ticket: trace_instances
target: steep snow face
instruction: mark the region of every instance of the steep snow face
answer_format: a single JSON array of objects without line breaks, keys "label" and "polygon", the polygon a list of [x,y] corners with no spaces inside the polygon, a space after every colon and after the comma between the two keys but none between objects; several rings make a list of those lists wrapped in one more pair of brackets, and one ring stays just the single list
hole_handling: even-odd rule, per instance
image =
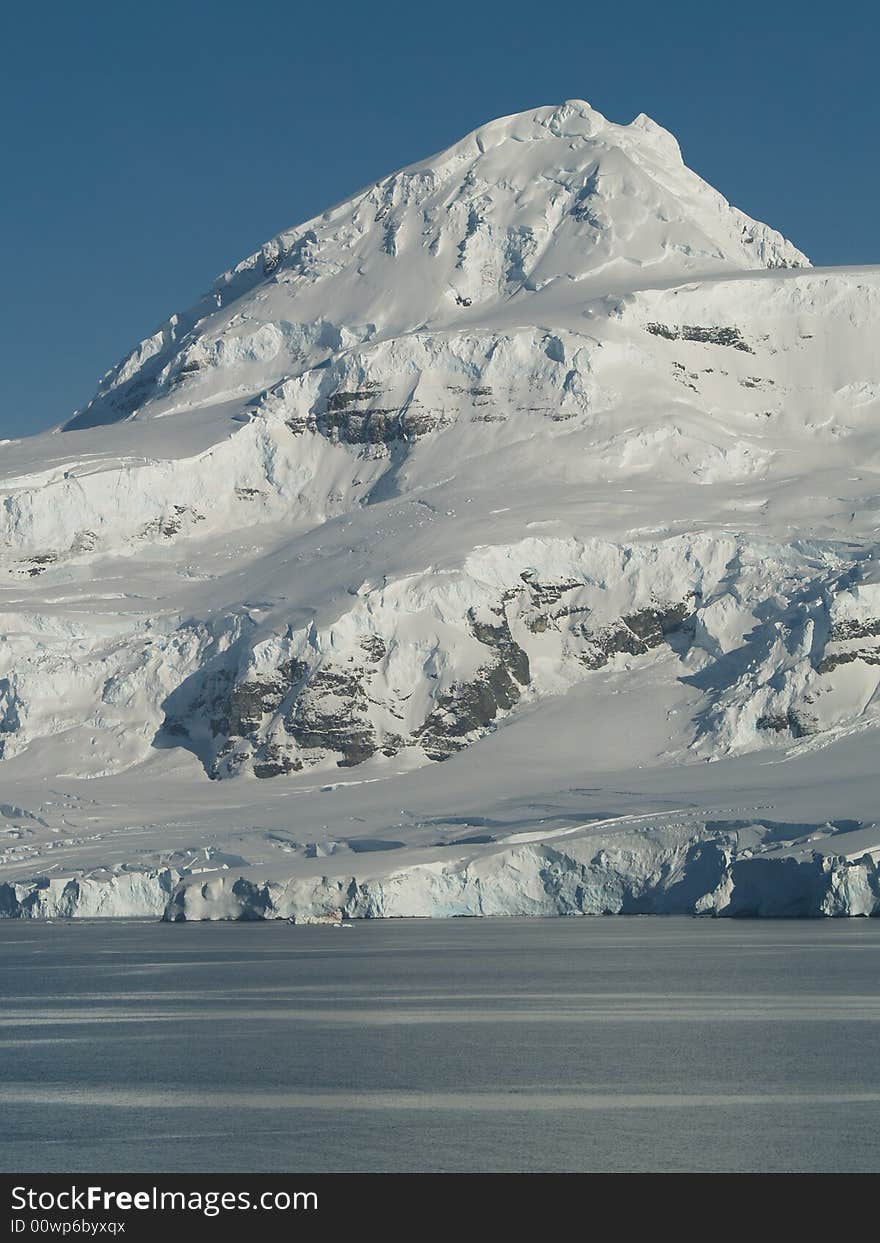
[{"label": "steep snow face", "polygon": [[13,915],[166,914],[167,918],[644,911],[870,914],[878,907],[874,733],[880,701],[880,583],[877,554],[880,272],[870,269],[817,270],[775,231],[742,215],[683,165],[675,139],[644,117],[620,127],[579,101],[498,120],[273,241],[223,277],[193,310],[174,317],[105,378],[93,402],[58,432],[0,447],[0,857],[0,912]]},{"label": "steep snow face", "polygon": [[610,123],[583,100],[496,120],[436,156],[394,174],[312,221],[281,234],[221,278],[194,309],[173,317],[105,377],[93,402],[65,426],[77,430],[129,418],[166,415],[206,403],[254,395],[287,377],[299,376],[361,343],[403,336],[417,330],[465,331],[487,311],[513,303],[527,322],[530,296],[560,285],[583,300],[590,290],[626,289],[653,280],[699,273],[808,265],[805,257],[775,231],[736,210],[684,165],[675,138],[643,115],[627,127]]},{"label": "steep snow face", "polygon": [[475,550],[459,570],[431,570],[376,587],[365,584],[347,610],[327,627],[307,626],[225,648],[223,657],[204,663],[167,698],[160,736],[191,748],[213,777],[233,776],[244,770],[264,779],[313,767],[352,767],[369,760],[443,761],[493,730],[516,707],[624,672],[635,687],[660,675],[700,690],[696,710],[668,732],[670,749],[708,756],[753,750],[821,733],[857,718],[875,719],[880,670],[875,665],[878,602],[869,586],[851,588],[862,567],[826,549],[797,557],[789,550],[728,537],[697,536],[639,545],[532,538],[516,544]]}]

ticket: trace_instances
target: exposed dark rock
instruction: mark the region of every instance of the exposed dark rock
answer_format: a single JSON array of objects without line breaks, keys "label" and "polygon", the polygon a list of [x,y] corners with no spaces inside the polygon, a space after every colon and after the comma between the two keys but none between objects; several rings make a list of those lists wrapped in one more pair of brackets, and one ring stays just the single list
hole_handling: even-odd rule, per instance
[{"label": "exposed dark rock", "polygon": [[188,739],[193,737],[193,724],[202,721],[207,723],[216,748],[202,757],[209,775],[215,778],[239,766],[253,752],[255,769],[262,768],[258,776],[275,775],[270,770],[275,767],[280,771],[291,771],[302,765],[259,737],[265,718],[278,712],[308,675],[308,664],[298,660],[286,660],[269,674],[236,683],[232,670],[220,668],[205,677],[196,695],[173,712],[167,708],[162,734],[170,738]]},{"label": "exposed dark rock", "polygon": [[679,329],[668,326],[658,322],[651,322],[646,325],[646,330],[653,335],[659,336],[669,340],[676,340],[680,339],[680,333]]},{"label": "exposed dark rock", "polygon": [[527,653],[513,640],[506,614],[502,608],[494,611],[498,618],[498,622],[484,622],[471,617],[471,631],[479,642],[496,650],[502,665],[521,686],[528,685],[531,679]]},{"label": "exposed dark rock", "polygon": [[693,325],[678,325],[672,326],[654,322],[646,324],[646,329],[649,333],[670,340],[683,340],[730,347],[749,353],[755,353],[744,339],[739,329],[735,327],[704,327]]},{"label": "exposed dark rock", "polygon": [[327,399],[326,406],[327,411],[331,413],[348,408],[353,405],[358,405],[372,400],[380,389],[377,383],[368,383],[362,389],[346,391],[338,390]]},{"label": "exposed dark rock", "polygon": [[[459,385],[449,385],[447,387],[449,392],[458,395],[462,395],[466,394],[477,399],[483,399],[491,397],[493,393],[492,387],[487,385],[466,387]],[[480,401],[475,401],[474,404],[481,404]]]},{"label": "exposed dark rock", "polygon": [[299,758],[292,756],[282,747],[274,743],[264,743],[258,748],[253,761],[253,773],[257,778],[266,779],[296,771],[300,771],[303,766],[302,762]]},{"label": "exposed dark rock", "polygon": [[415,734],[428,758],[437,761],[445,760],[467,745],[470,735],[486,729],[495,718],[499,710],[510,709],[519,697],[519,692],[506,670],[500,664],[479,672],[472,682],[457,684],[448,693],[438,697],[435,708]]},{"label": "exposed dark rock", "polygon": [[530,683],[529,657],[513,638],[503,607],[495,612],[498,622],[485,622],[471,617],[471,629],[476,639],[496,652],[495,662],[480,669],[472,681],[455,685],[446,693],[438,697],[435,707],[415,734],[428,758],[438,761],[445,760],[468,744],[470,736],[486,730],[500,711],[510,710],[520,698],[520,687]]},{"label": "exposed dark rock", "polygon": [[406,742],[404,738],[396,734],[386,734],[383,740],[380,750],[383,755],[390,758],[397,754],[399,750],[406,746]]},{"label": "exposed dark rock", "polygon": [[756,722],[756,729],[778,733],[789,732],[793,738],[801,738],[817,732],[817,727],[814,721],[793,709],[789,709],[786,713],[762,715]]},{"label": "exposed dark rock", "polygon": [[624,623],[649,647],[657,646],[669,635],[681,630],[689,614],[689,605],[685,602],[663,608],[647,607],[623,618]]},{"label": "exposed dark rock", "polygon": [[[845,620],[834,623],[829,638],[829,644],[837,642],[850,642],[861,639],[868,640],[880,637],[880,619],[869,619],[862,620]],[[880,646],[870,644],[863,647],[834,652],[825,651],[823,658],[817,669],[819,673],[828,673],[838,666],[859,660],[867,664],[880,664]]]},{"label": "exposed dark rock", "polygon": [[354,766],[371,757],[378,748],[373,726],[365,715],[368,707],[362,671],[323,666],[302,690],[288,713],[284,723],[289,736],[299,749],[337,752],[341,757],[336,763],[342,767]]},{"label": "exposed dark rock", "polygon": [[520,576],[528,588],[532,603],[538,607],[542,607],[554,604],[566,593],[584,585],[583,583],[575,580],[566,580],[558,582],[541,582],[535,576],[535,571],[528,570],[522,572]]},{"label": "exposed dark rock", "polygon": [[368,635],[361,638],[360,642],[360,646],[371,663],[379,663],[385,656],[387,651],[385,643],[379,635]]},{"label": "exposed dark rock", "polygon": [[197,357],[184,357],[180,363],[175,369],[173,374],[170,378],[169,383],[171,387],[177,386],[200,372],[204,366],[204,362]]},{"label": "exposed dark rock", "polygon": [[819,665],[817,671],[823,674],[829,673],[839,666],[861,660],[864,664],[880,665],[880,648],[864,648],[862,649],[846,651],[825,655]]},{"label": "exposed dark rock", "polygon": [[636,636],[624,623],[609,627],[604,631],[596,633],[585,632],[583,636],[589,640],[589,650],[583,653],[580,659],[587,668],[594,670],[601,668],[614,656],[619,654],[640,655],[646,653],[648,649],[645,643]]},{"label": "exposed dark rock", "polygon": [[536,581],[532,571],[525,571],[520,576],[529,588],[529,602],[537,611],[530,616],[527,612],[523,619],[531,632],[537,634],[544,633],[562,619],[589,612],[589,608],[585,606],[557,605],[564,595],[583,586],[583,582],[572,580],[544,583]]},{"label": "exposed dark rock", "polygon": [[298,683],[302,682],[308,675],[308,665],[295,659],[281,663],[275,674],[236,684],[227,694],[218,696],[211,705],[214,711],[221,710],[224,714],[211,721],[212,732],[216,735],[224,735],[231,738],[246,738],[259,729],[265,716],[277,712],[286,698]]},{"label": "exposed dark rock", "polygon": [[262,251],[263,267],[263,274],[266,276],[273,274],[279,267],[281,255],[280,246],[276,243],[269,243],[264,246]]},{"label": "exposed dark rock", "polygon": [[605,227],[605,223],[600,215],[595,210],[597,192],[599,187],[599,179],[598,172],[592,172],[576,196],[570,210],[572,216],[580,222],[585,223],[596,229],[601,229]]},{"label": "exposed dark rock", "polygon": [[189,506],[174,505],[169,513],[161,515],[144,526],[139,534],[143,537],[159,536],[165,538],[171,538],[180,532],[186,519],[194,523],[204,521],[204,516],[193,510]]},{"label": "exposed dark rock", "polygon": [[406,438],[406,432],[398,410],[391,408],[377,408],[358,411],[343,411],[325,415],[317,420],[318,430],[332,439],[338,439],[350,444],[386,444]]},{"label": "exposed dark rock", "polygon": [[[546,611],[536,620],[523,611],[519,622],[537,628],[578,612],[588,612],[585,606],[565,607],[563,596],[583,585],[574,579],[543,582],[534,573],[524,572],[522,586],[505,591],[497,607],[469,614],[471,635],[487,652],[475,675],[440,692],[425,719],[410,733],[385,732],[372,718],[375,707],[403,722],[404,716],[396,700],[376,699],[369,688],[388,652],[387,641],[380,635],[364,632],[356,643],[361,652],[336,665],[327,660],[313,668],[298,658],[286,660],[273,670],[237,681],[229,668],[217,668],[195,687],[196,694],[177,699],[175,711],[168,711],[163,732],[167,738],[185,739],[202,757],[209,775],[220,778],[250,764],[256,777],[268,778],[296,771],[334,755],[340,768],[361,764],[378,753],[390,758],[406,747],[417,743],[431,760],[444,760],[492,728],[499,715],[513,709],[531,678],[528,654],[512,635],[508,609],[512,601],[537,605]],[[599,668],[618,652],[641,655],[689,625],[690,602],[644,607],[597,633],[580,626],[588,647],[582,658],[589,668]],[[201,721],[209,724],[210,738],[204,743],[204,731],[192,725]]]},{"label": "exposed dark rock", "polygon": [[880,619],[869,619],[863,621],[849,620],[838,622],[832,628],[830,636],[831,641],[845,641],[854,639],[880,636]]},{"label": "exposed dark rock", "polygon": [[598,632],[590,631],[585,623],[579,630],[589,645],[588,650],[582,654],[581,659],[588,669],[598,669],[606,665],[611,658],[617,654],[642,655],[661,644],[671,636],[686,629],[691,617],[691,610],[687,601],[665,607],[647,607],[625,616],[618,622]]},{"label": "exposed dark rock", "polygon": [[309,230],[287,245],[276,238],[262,246],[261,256],[262,260],[261,267],[264,276],[277,276],[282,266],[294,275],[306,273],[313,260],[318,237],[313,230]]},{"label": "exposed dark rock", "polygon": [[24,573],[31,577],[35,577],[44,573],[47,568],[58,560],[57,554],[53,553],[47,553],[43,554],[36,554],[30,557],[24,568]]},{"label": "exposed dark rock", "polygon": [[410,440],[434,430],[443,424],[440,414],[426,412],[415,401],[403,408],[378,404],[380,393],[378,385],[370,384],[356,390],[341,390],[334,393],[305,416],[296,416],[286,420],[286,425],[294,434],[299,435],[309,432],[320,434],[332,441],[355,445],[362,444],[389,444]]},{"label": "exposed dark rock", "polygon": [[[2,678],[0,682],[0,735],[13,735],[19,730],[21,723],[17,698],[9,678]],[[0,739],[0,759],[4,758],[6,747],[6,739]]]},{"label": "exposed dark rock", "polygon": [[[449,425],[459,417],[467,417],[470,422],[504,422],[509,417],[503,402],[497,402],[490,385],[463,386],[447,385],[449,392],[470,397],[471,411],[426,409],[416,398],[401,406],[381,403],[382,393],[377,385],[369,384],[357,389],[337,391],[316,404],[307,414],[293,414],[284,423],[295,436],[309,433],[323,435],[334,443],[357,445],[407,443]],[[552,407],[518,407],[559,422],[576,417],[577,411]]]},{"label": "exposed dark rock", "polygon": [[172,696],[166,704],[166,714],[161,730],[162,735],[179,738],[191,738],[193,725],[200,721],[208,721],[211,733],[216,737],[227,734],[230,714],[230,701],[234,675],[231,670],[220,668],[206,674],[201,680],[197,691],[181,701]]}]

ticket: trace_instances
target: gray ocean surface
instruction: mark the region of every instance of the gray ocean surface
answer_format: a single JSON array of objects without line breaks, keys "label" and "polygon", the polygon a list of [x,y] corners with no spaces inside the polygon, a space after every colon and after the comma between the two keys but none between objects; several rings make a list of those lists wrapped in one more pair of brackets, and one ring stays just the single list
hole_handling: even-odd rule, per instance
[{"label": "gray ocean surface", "polygon": [[543,920],[374,921],[341,930],[274,923],[162,924],[128,921],[0,922],[0,1168],[4,1171],[291,1171],[880,1171],[880,920],[753,922],[614,917]]}]

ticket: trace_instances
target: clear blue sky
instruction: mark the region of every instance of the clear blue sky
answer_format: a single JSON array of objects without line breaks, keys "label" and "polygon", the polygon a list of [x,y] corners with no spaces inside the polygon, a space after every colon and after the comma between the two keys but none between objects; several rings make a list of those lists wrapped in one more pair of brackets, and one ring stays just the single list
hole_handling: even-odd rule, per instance
[{"label": "clear blue sky", "polygon": [[878,8],[845,0],[819,7],[773,0],[750,5],[644,0],[620,3],[448,0],[438,3],[263,0],[205,2],[9,0],[0,30],[3,194],[0,198],[3,292],[0,302],[0,435],[21,435],[59,422],[89,398],[102,372],[169,314],[190,305],[215,277],[281,229],[292,226],[387,172],[441,148],[492,117],[572,97],[585,98],[613,120],[627,122],[643,110],[677,134],[688,163],[745,211],[780,228],[818,264],[880,262],[878,235],[880,96],[877,87]]}]

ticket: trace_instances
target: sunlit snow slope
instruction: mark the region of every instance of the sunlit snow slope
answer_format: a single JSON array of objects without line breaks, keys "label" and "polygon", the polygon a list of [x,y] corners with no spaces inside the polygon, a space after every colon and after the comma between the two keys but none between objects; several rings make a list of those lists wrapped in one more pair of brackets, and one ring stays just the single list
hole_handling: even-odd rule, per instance
[{"label": "sunlit snow slope", "polygon": [[880,273],[875,269],[817,269],[781,235],[736,210],[683,164],[675,139],[646,117],[615,126],[579,100],[499,120],[274,240],[221,278],[194,308],[171,319],[105,376],[93,401],[54,433],[1,445],[0,913],[15,915],[165,914],[168,918],[688,911],[719,914],[868,914],[880,909],[880,832],[876,828],[880,573],[874,559],[880,510]]}]

